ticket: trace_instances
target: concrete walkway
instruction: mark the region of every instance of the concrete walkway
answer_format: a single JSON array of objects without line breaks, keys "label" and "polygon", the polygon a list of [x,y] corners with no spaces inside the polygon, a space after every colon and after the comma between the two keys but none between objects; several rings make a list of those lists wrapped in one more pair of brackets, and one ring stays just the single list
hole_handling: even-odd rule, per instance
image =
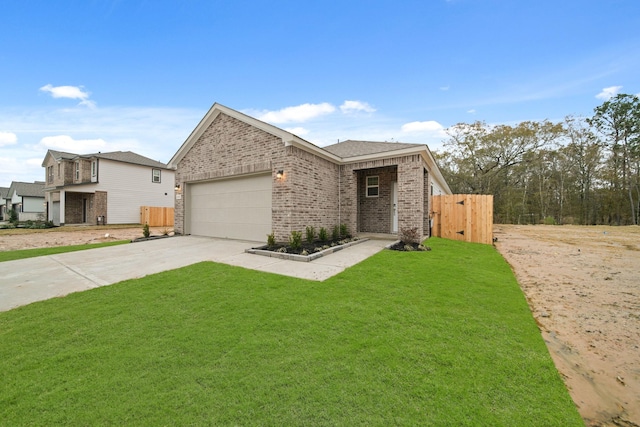
[{"label": "concrete walkway", "polygon": [[319,281],[323,281],[358,263],[383,249],[390,241],[373,239],[323,257],[311,262],[298,262],[244,253],[245,249],[262,245],[262,243],[191,236],[176,237],[94,249],[0,263],[3,279],[0,283],[0,312],[34,302],[111,284],[189,265],[203,261],[213,261],[260,271]]}]

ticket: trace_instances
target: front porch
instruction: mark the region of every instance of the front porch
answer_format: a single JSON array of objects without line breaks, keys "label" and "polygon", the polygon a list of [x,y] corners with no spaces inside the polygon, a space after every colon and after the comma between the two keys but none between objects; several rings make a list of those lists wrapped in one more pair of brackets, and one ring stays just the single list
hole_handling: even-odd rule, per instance
[{"label": "front porch", "polygon": [[96,191],[95,193],[63,190],[51,191],[46,193],[47,205],[47,219],[53,222],[57,226],[72,224],[77,225],[102,225],[106,224],[107,212],[107,192]]}]

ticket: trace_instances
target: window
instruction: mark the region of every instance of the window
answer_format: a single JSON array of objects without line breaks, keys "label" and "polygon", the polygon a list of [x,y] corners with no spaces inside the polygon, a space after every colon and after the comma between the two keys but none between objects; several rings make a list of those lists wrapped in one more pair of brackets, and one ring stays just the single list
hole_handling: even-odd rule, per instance
[{"label": "window", "polygon": [[48,166],[47,169],[47,181],[48,183],[52,183],[53,181],[53,166]]},{"label": "window", "polygon": [[92,177],[96,177],[97,173],[97,161],[95,160],[93,160],[91,164],[91,175]]},{"label": "window", "polygon": [[378,197],[379,193],[379,177],[377,176],[368,176],[370,177],[366,177],[366,197]]},{"label": "window", "polygon": [[159,169],[153,169],[152,172],[152,182],[155,183],[160,183],[161,181],[161,170]]},{"label": "window", "polygon": [[75,163],[75,180],[80,180],[80,163],[81,162],[77,161]]}]

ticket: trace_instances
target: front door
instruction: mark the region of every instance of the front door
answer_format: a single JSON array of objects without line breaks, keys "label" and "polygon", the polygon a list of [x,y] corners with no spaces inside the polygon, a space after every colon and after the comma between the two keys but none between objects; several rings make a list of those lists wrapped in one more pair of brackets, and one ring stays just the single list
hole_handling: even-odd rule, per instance
[{"label": "front door", "polygon": [[86,223],[87,221],[87,204],[88,200],[85,198],[83,198],[82,211],[82,223]]},{"label": "front door", "polygon": [[391,198],[391,220],[392,228],[391,233],[398,233],[398,213],[397,209],[398,199],[398,188],[397,181],[392,181]]}]

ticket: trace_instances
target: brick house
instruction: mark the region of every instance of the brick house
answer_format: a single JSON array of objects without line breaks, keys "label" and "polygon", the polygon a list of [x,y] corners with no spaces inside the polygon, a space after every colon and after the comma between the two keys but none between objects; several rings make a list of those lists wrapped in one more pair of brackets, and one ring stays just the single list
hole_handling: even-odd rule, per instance
[{"label": "brick house", "polygon": [[42,164],[45,169],[45,179],[44,192],[47,210],[47,219],[56,225],[75,224],[138,224],[140,220],[140,206],[173,207],[174,179],[174,171],[162,163],[129,151],[123,152],[96,153],[83,155],[52,150],[48,150]]},{"label": "brick house", "polygon": [[291,133],[216,103],[208,112],[170,161],[169,166],[176,169],[175,229],[177,233],[262,241],[273,231],[277,241],[285,241],[293,230],[304,232],[306,226],[331,230],[335,225],[346,224],[351,233],[373,233],[396,234],[404,229],[417,228],[419,235],[429,235],[429,208],[431,196],[435,194],[452,194],[426,145],[381,142],[347,141],[321,148]]}]

